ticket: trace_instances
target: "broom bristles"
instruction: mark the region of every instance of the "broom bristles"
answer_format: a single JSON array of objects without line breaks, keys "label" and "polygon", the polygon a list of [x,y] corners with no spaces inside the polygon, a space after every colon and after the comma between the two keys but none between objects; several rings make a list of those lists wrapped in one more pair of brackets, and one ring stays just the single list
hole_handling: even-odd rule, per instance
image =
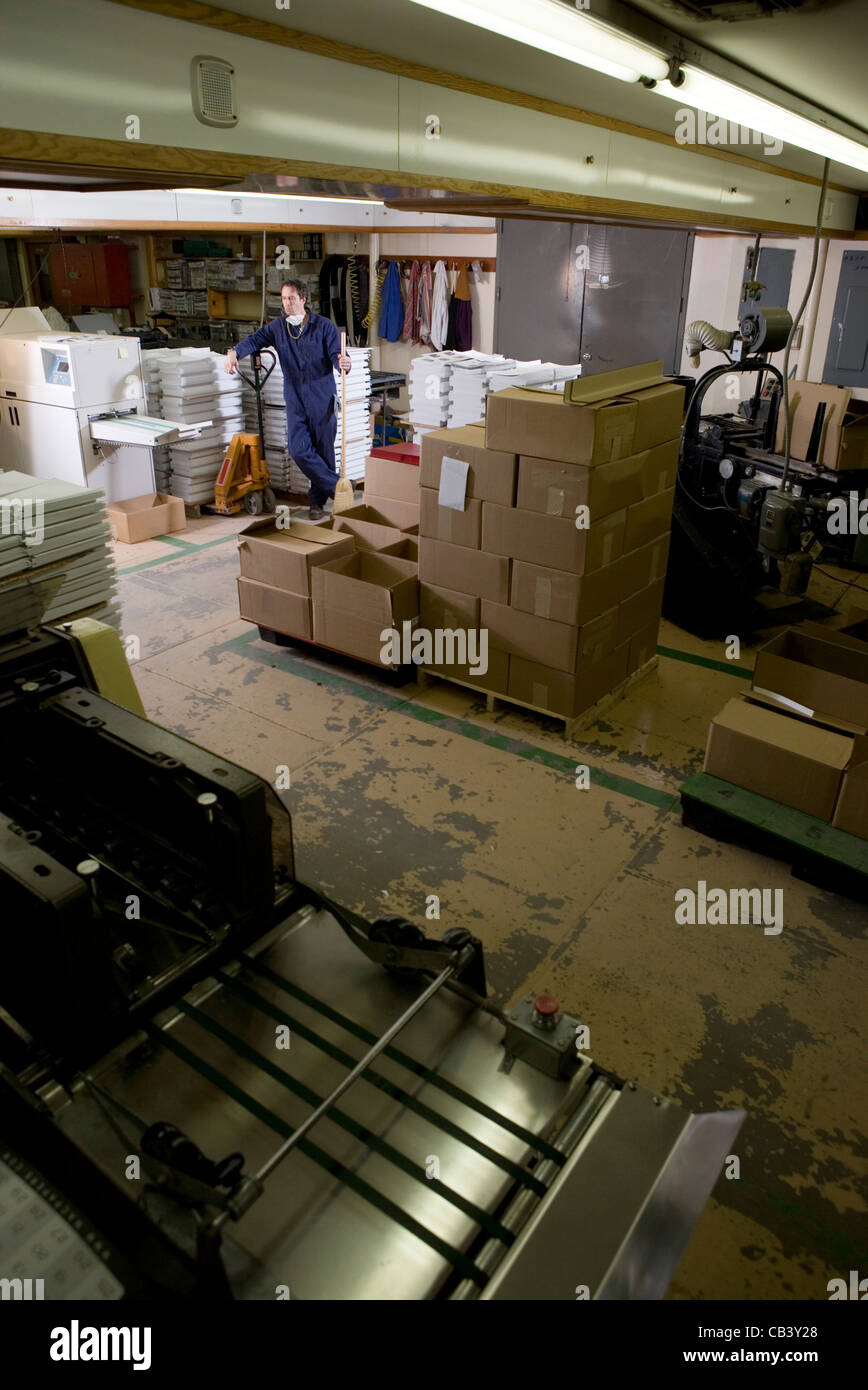
[{"label": "broom bristles", "polygon": [[351,479],[344,477],[339,479],[336,485],[333,507],[335,513],[348,510],[355,505],[355,500],[353,484]]}]

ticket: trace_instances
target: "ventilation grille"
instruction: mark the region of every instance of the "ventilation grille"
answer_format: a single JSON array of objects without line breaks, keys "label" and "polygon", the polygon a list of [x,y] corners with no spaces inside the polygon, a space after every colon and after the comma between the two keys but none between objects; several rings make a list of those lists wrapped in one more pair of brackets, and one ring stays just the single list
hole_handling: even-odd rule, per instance
[{"label": "ventilation grille", "polygon": [[720,20],[730,22],[766,18],[781,13],[806,12],[819,9],[826,4],[826,0],[659,0],[664,8],[696,20]]},{"label": "ventilation grille", "polygon": [[192,96],[195,115],[200,122],[208,125],[226,127],[237,125],[238,119],[235,96],[234,68],[225,60],[207,56],[196,56],[192,62]]}]

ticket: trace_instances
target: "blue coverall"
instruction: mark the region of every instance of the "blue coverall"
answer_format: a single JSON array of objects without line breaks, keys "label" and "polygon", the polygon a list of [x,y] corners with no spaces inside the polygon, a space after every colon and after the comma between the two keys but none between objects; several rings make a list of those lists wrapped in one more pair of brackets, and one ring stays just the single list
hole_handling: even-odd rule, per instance
[{"label": "blue coverall", "polygon": [[340,358],[340,339],[338,331],[331,320],[311,311],[299,338],[292,337],[284,317],[276,318],[241,341],[235,349],[239,360],[267,346],[276,350],[283,371],[289,453],[310,481],[309,502],[311,507],[322,507],[327,499],[334,495],[337,478],[334,450],[336,431],[334,370]]}]

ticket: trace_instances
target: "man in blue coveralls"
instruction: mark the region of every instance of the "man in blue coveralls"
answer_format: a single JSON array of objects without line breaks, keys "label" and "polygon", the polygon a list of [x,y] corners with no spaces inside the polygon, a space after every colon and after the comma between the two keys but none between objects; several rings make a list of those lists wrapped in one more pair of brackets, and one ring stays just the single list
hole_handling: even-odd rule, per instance
[{"label": "man in blue coveralls", "polygon": [[289,453],[310,481],[309,497],[311,521],[321,520],[325,517],[324,504],[334,495],[337,478],[334,449],[336,430],[334,368],[350,371],[351,358],[341,354],[339,332],[330,320],[307,309],[304,285],[298,279],[283,283],[281,290],[283,316],[269,322],[228,351],[225,371],[231,374],[237,370],[237,361],[269,345],[276,350],[283,371]]}]

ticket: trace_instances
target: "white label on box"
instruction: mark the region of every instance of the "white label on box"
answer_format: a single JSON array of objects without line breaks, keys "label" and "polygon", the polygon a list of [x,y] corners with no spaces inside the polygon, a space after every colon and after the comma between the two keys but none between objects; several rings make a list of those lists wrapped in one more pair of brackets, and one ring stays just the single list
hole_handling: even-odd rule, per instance
[{"label": "white label on box", "polygon": [[467,478],[469,467],[468,462],[444,456],[442,460],[438,500],[441,506],[461,511],[465,511]]}]

